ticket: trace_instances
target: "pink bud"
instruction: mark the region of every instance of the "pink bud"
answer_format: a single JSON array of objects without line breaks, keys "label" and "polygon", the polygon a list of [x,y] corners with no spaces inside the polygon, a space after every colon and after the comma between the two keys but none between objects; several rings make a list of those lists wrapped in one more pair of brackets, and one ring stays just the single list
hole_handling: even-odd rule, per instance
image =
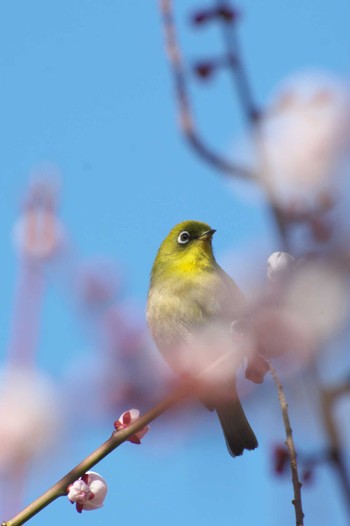
[{"label": "pink bud", "polygon": [[71,503],[76,503],[76,509],[80,514],[83,510],[90,511],[102,507],[108,489],[106,481],[99,474],[92,471],[87,471],[83,476],[68,487],[68,498]]},{"label": "pink bud", "polygon": [[[137,409],[131,409],[124,412],[119,418],[119,420],[114,421],[114,428],[118,431],[125,429],[132,423],[138,420],[141,412]],[[137,444],[141,444],[141,440],[150,429],[148,425],[136,433],[130,436],[127,440],[133,443]]]},{"label": "pink bud", "polygon": [[287,273],[291,271],[295,263],[294,257],[290,254],[286,252],[273,252],[269,257],[267,261],[267,276],[270,281],[278,281],[282,279]]}]

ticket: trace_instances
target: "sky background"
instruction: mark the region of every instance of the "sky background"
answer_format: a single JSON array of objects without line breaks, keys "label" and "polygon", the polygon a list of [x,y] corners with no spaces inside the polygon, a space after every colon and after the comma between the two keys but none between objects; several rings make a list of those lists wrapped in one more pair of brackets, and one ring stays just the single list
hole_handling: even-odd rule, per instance
[{"label": "sky background", "polygon": [[[2,0],[0,7],[0,197],[0,251],[1,257],[0,344],[5,362],[13,309],[13,298],[18,269],[11,233],[32,174],[45,162],[60,173],[60,216],[75,257],[81,261],[104,257],[113,262],[122,274],[124,299],[136,306],[142,315],[146,299],[150,269],[159,244],[172,226],[183,219],[201,219],[217,229],[214,244],[218,261],[224,266],[230,259],[230,271],[244,290],[249,270],[256,266],[262,273],[267,256],[279,247],[263,202],[242,183],[229,185],[186,146],[178,131],[171,79],[164,51],[162,30],[156,2],[105,0],[18,1]],[[209,416],[199,428],[187,421],[188,429],[156,422],[140,448],[128,443],[102,462],[96,469],[109,481],[109,494],[102,510],[78,515],[65,499],[57,500],[30,522],[34,525],[129,523],[157,524],[245,525],[293,524],[292,491],[290,481],[273,477],[270,456],[271,443],[284,440],[275,394],[267,385],[243,402],[261,448],[233,461],[228,455],[217,423]],[[346,0],[297,2],[288,0],[245,1],[238,4],[242,17],[239,28],[244,58],[257,104],[263,106],[280,81],[295,72],[307,69],[325,70],[343,77],[349,77],[350,51],[349,27],[350,7]],[[87,356],[95,347],[69,293],[69,286],[51,272],[42,311],[37,365],[60,386],[73,364],[90,378]],[[194,79],[192,89],[198,121],[206,139],[222,152],[228,152],[243,130],[244,121],[232,91],[230,80],[221,72],[212,81],[202,84]],[[32,500],[110,435],[111,423],[104,419],[89,427],[75,416],[75,426],[65,431],[64,443],[51,458],[38,462],[27,475],[25,502]],[[308,525],[344,525],[345,519],[335,480],[327,469],[319,469],[315,482],[304,490],[304,504]],[[195,31],[188,22],[191,12],[211,4],[182,1],[175,2],[184,52],[187,62],[219,55],[222,49],[217,26]],[[302,416],[291,408],[297,423],[302,423]],[[116,408],[117,416],[128,407]],[[308,445],[308,433],[302,443]]]}]

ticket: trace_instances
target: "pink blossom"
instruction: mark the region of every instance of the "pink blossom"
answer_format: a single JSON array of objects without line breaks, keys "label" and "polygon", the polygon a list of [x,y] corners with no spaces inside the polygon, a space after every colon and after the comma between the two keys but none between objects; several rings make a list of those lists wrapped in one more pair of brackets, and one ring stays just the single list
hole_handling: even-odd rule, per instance
[{"label": "pink blossom", "polygon": [[[119,419],[114,422],[114,428],[118,431],[125,429],[132,423],[138,420],[140,416],[140,411],[137,409],[131,409],[124,412],[119,418]],[[148,425],[147,425],[134,434],[130,436],[127,440],[133,443],[137,444],[141,444],[141,440],[150,429]]]},{"label": "pink blossom", "polygon": [[80,514],[83,510],[90,511],[102,507],[108,489],[106,481],[99,474],[92,471],[87,471],[83,476],[68,487],[68,498],[71,503],[76,503],[76,509]]}]

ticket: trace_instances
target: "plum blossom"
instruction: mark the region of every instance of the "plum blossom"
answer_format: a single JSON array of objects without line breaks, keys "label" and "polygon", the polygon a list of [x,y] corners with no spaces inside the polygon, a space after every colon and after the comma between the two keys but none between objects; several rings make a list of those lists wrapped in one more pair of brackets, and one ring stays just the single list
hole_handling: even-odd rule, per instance
[{"label": "plum blossom", "polygon": [[[125,429],[132,423],[138,420],[140,416],[140,411],[137,409],[129,409],[122,414],[119,419],[114,422],[114,428],[118,431]],[[127,440],[135,444],[141,444],[141,440],[146,434],[149,430],[151,428],[147,425],[134,434],[130,436]]]},{"label": "plum blossom", "polygon": [[102,507],[108,490],[107,484],[104,478],[96,472],[89,471],[69,486],[67,490],[69,499],[71,503],[76,503],[76,509],[80,514],[83,510],[90,511]]},{"label": "plum blossom", "polygon": [[350,100],[348,87],[345,82],[327,73],[309,71],[297,74],[285,81],[277,90],[261,121],[255,161],[259,167],[263,166],[264,176],[268,182],[274,198],[280,207],[299,211],[318,208],[326,195],[333,194],[334,184],[343,173],[350,149]]},{"label": "plum blossom", "polygon": [[15,464],[31,458],[35,455],[41,454],[55,444],[63,422],[63,414],[58,392],[50,379],[38,371],[30,371],[26,369],[12,367],[0,371],[0,471],[10,469]]},{"label": "plum blossom", "polygon": [[40,261],[48,259],[56,254],[58,250],[62,247],[64,239],[64,230],[62,224],[57,216],[56,209],[56,189],[51,181],[47,180],[40,180],[34,182],[28,193],[22,214],[18,219],[14,226],[13,233],[14,244],[21,255],[34,261]]},{"label": "plum blossom", "polygon": [[[348,281],[346,269],[337,262],[314,258],[296,260],[287,258],[289,261],[285,267],[285,259],[276,253],[269,257],[267,271],[269,282],[267,293],[253,309],[250,316],[250,328],[252,340],[252,347],[268,359],[282,356],[288,352],[293,360],[301,364],[307,362],[319,348],[342,329],[349,311],[348,290]],[[283,279],[286,275],[285,270],[288,270],[287,275],[288,279]]]}]

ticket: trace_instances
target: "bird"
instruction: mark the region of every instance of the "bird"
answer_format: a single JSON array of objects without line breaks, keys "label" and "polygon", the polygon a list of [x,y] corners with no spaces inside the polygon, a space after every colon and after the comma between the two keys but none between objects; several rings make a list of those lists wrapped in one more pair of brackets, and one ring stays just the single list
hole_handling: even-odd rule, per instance
[{"label": "bird", "polygon": [[[146,316],[151,335],[158,349],[175,373],[188,374],[185,366],[197,357],[187,355],[194,352],[193,342],[200,331],[218,323],[229,333],[232,323],[240,319],[243,315],[245,307],[245,298],[237,285],[215,260],[211,241],[216,230],[205,223],[192,220],[188,220],[175,225],[160,245],[152,267],[147,301]],[[205,396],[200,396],[201,401],[211,410],[215,410],[219,418],[229,453],[234,457],[241,455],[246,450],[254,450],[258,445],[257,439],[247,419],[237,394],[235,373],[233,372],[223,390],[214,388]]]}]

